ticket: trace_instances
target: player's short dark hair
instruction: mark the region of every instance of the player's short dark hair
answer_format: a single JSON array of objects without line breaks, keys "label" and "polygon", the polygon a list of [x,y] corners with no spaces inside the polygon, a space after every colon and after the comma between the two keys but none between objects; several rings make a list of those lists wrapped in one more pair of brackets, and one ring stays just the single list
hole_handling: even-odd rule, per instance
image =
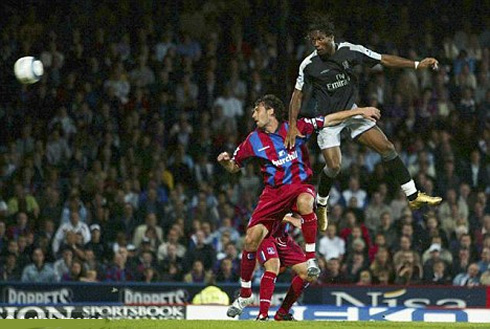
[{"label": "player's short dark hair", "polygon": [[274,109],[274,113],[277,120],[281,122],[284,118],[285,114],[285,107],[283,102],[276,96],[272,94],[267,94],[257,99],[255,103],[255,107],[256,107],[262,104],[266,109]]},{"label": "player's short dark hair", "polygon": [[334,34],[335,30],[335,26],[332,17],[328,14],[316,12],[313,12],[308,15],[308,28],[307,33],[317,30],[323,32],[328,36]]}]

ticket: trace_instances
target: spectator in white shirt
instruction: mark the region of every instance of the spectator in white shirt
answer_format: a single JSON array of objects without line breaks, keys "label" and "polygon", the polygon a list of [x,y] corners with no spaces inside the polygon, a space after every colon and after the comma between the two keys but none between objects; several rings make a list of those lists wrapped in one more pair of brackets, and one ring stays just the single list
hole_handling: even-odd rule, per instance
[{"label": "spectator in white shirt", "polygon": [[47,162],[51,165],[57,166],[66,163],[70,159],[71,155],[71,151],[65,138],[61,137],[58,129],[54,129],[46,145],[46,154]]},{"label": "spectator in white shirt", "polygon": [[235,117],[239,117],[243,116],[243,105],[241,101],[236,97],[232,94],[230,86],[225,86],[224,88],[223,95],[219,96],[216,100],[214,105],[221,105],[223,109],[224,116],[231,118],[238,119]]},{"label": "spectator in white shirt", "polygon": [[62,258],[59,259],[54,263],[53,268],[56,275],[57,281],[60,281],[63,275],[69,271],[72,264],[73,258],[73,253],[71,249],[67,248],[65,248],[62,253]]},{"label": "spectator in white shirt", "polygon": [[80,217],[78,212],[70,212],[70,222],[61,224],[56,233],[53,240],[52,246],[54,255],[58,252],[60,246],[66,238],[66,233],[70,231],[76,233],[80,233],[83,238],[83,242],[84,244],[88,243],[91,239],[91,233],[89,227],[84,223],[80,221]]},{"label": "spectator in white shirt", "polygon": [[167,29],[164,33],[163,31],[160,41],[156,44],[155,49],[155,56],[157,61],[162,62],[170,48],[174,48],[177,46],[173,43],[172,38],[172,33],[170,29]]},{"label": "spectator in white shirt", "polygon": [[124,69],[123,63],[116,63],[107,80],[105,80],[103,86],[106,91],[112,89],[116,97],[120,100],[122,104],[126,104],[128,100],[128,96],[131,89],[131,86],[128,80],[127,74]]},{"label": "spectator in white shirt", "polygon": [[146,232],[149,228],[155,228],[157,238],[158,242],[163,240],[163,231],[161,227],[157,225],[157,221],[158,221],[155,213],[150,212],[146,216],[145,220],[145,224],[140,225],[135,229],[133,239],[133,243],[136,247],[137,248],[139,247],[142,241],[145,236]]},{"label": "spectator in white shirt", "polygon": [[345,202],[345,204],[349,204],[351,199],[354,198],[357,200],[358,207],[360,208],[364,208],[366,204],[367,199],[367,195],[366,191],[360,188],[359,179],[356,177],[351,177],[349,180],[348,189],[347,189],[342,192],[342,196]]},{"label": "spectator in white shirt", "polygon": [[381,194],[377,191],[373,193],[371,201],[365,210],[365,220],[364,225],[373,232],[374,232],[381,223],[380,220],[382,214],[386,212],[391,212],[390,207],[383,202],[383,198]]},{"label": "spectator in white shirt", "polygon": [[155,82],[155,75],[153,71],[147,64],[147,58],[142,55],[138,57],[138,63],[137,67],[132,70],[129,74],[131,82],[134,86],[141,87],[147,87]]},{"label": "spectator in white shirt", "polygon": [[345,241],[337,235],[337,227],[335,223],[330,223],[325,234],[319,241],[318,247],[318,251],[327,261],[333,258],[341,259],[345,253]]},{"label": "spectator in white shirt", "polygon": [[63,137],[69,141],[70,137],[77,133],[77,129],[74,121],[71,116],[68,115],[68,110],[65,106],[61,106],[58,110],[57,115],[50,121],[48,125],[48,129],[52,129],[57,127],[57,124],[61,128]]},{"label": "spectator in white shirt", "polygon": [[80,199],[78,192],[71,192],[69,198],[65,203],[63,207],[61,215],[60,224],[68,223],[70,221],[70,217],[72,212],[77,212],[79,216],[79,221],[86,223],[88,218],[88,213],[87,209],[83,203]]}]

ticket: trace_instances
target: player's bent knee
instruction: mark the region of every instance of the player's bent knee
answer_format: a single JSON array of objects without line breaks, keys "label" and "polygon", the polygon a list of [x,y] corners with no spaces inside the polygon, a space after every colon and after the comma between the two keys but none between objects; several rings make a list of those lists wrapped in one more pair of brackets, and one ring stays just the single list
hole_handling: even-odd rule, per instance
[{"label": "player's bent knee", "polygon": [[340,172],[340,162],[337,166],[337,164],[332,166],[325,166],[323,169],[323,171],[328,177],[333,178],[337,176]]},{"label": "player's bent knee", "polygon": [[250,234],[247,234],[244,240],[244,248],[246,251],[251,252],[257,251],[260,242],[254,235]]},{"label": "player's bent knee", "polygon": [[280,268],[280,262],[279,258],[271,258],[264,263],[264,267],[266,271],[270,272],[274,272],[277,276],[279,274]]},{"label": "player's bent knee", "polygon": [[310,281],[311,283],[312,279],[312,278],[307,275],[307,271],[305,266],[304,272],[303,270],[298,273],[297,273],[300,278],[305,281]]},{"label": "player's bent knee", "polygon": [[249,252],[253,252],[257,250],[264,237],[265,237],[268,232],[267,228],[263,225],[262,224],[258,224],[256,225],[251,227],[247,229],[246,234],[244,241],[244,249]]},{"label": "player's bent knee", "polygon": [[390,161],[394,159],[398,156],[398,154],[395,149],[393,145],[393,144],[390,143],[391,147],[387,148],[387,150],[381,153],[382,160],[385,162]]},{"label": "player's bent knee", "polygon": [[307,193],[304,193],[299,196],[297,200],[296,205],[300,214],[307,214],[313,212],[314,198],[313,196]]}]

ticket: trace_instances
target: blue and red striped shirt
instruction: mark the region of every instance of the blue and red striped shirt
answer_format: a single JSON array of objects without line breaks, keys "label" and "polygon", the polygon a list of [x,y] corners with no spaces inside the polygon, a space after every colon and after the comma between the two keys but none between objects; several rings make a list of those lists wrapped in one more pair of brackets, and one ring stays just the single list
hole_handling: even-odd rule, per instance
[{"label": "blue and red striped shirt", "polygon": [[297,127],[301,134],[305,136],[304,138],[296,138],[295,148],[289,150],[285,148],[284,143],[289,127],[288,122],[282,122],[275,133],[268,133],[258,128],[249,134],[245,140],[238,146],[233,155],[233,159],[238,166],[242,167],[244,160],[254,157],[261,159],[261,170],[265,184],[274,187],[278,187],[282,185],[307,182],[312,174],[308,150],[306,145],[308,140],[315,131],[324,127],[324,117],[321,116],[313,118],[303,118],[297,121]]}]

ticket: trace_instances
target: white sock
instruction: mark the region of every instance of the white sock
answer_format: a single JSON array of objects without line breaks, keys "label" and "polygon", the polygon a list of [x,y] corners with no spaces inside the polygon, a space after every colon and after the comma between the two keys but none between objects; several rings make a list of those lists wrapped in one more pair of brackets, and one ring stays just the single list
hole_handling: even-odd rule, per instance
[{"label": "white sock", "polygon": [[414,194],[418,191],[415,185],[415,183],[413,180],[413,179],[408,182],[402,185],[401,184],[401,188],[407,197]]},{"label": "white sock", "polygon": [[314,243],[306,243],[305,246],[305,251],[308,252],[315,252],[316,246],[316,244]]},{"label": "white sock", "polygon": [[329,197],[329,195],[325,196],[327,197],[322,197],[318,194],[317,193],[316,200],[317,204],[321,205],[322,206],[327,206]]},{"label": "white sock", "polygon": [[251,288],[251,281],[241,281],[241,287],[244,288]]}]

